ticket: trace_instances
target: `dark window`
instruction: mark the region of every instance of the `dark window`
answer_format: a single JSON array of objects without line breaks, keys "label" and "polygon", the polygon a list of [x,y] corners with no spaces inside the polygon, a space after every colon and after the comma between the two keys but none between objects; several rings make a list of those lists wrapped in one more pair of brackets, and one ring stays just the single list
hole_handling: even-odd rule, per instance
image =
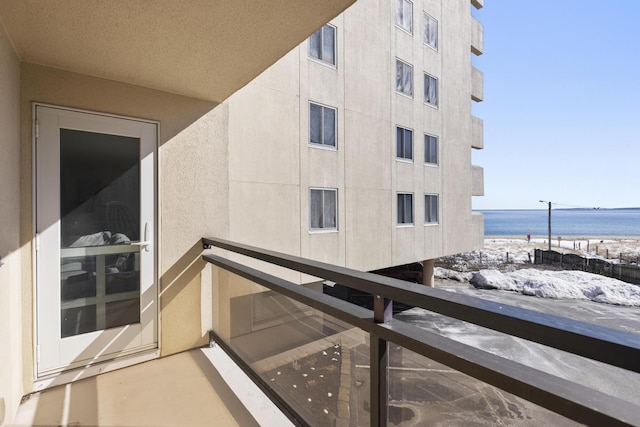
[{"label": "dark window", "polygon": [[397,193],[397,224],[413,224],[413,194],[409,193]]},{"label": "dark window", "polygon": [[329,64],[334,65],[336,64],[335,57],[335,53],[336,47],[335,43],[336,31],[335,27],[327,24],[310,36],[309,43],[309,56]]},{"label": "dark window", "polygon": [[413,132],[411,130],[400,127],[397,127],[396,143],[397,149],[397,158],[412,160],[413,158],[412,150],[413,146],[413,140],[412,136]]}]

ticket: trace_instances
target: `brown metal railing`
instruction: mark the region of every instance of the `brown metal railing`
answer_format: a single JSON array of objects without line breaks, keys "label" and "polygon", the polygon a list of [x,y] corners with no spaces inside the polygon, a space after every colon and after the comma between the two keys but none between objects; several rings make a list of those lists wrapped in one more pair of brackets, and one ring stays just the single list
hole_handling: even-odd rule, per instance
[{"label": "brown metal railing", "polygon": [[[397,301],[487,328],[631,371],[640,373],[640,335],[557,316],[409,283],[394,279],[214,238],[203,238],[204,248],[216,247],[320,278],[375,295],[375,303],[372,311],[308,289],[223,257],[211,254],[202,255],[204,260],[221,268],[341,320],[368,333],[370,338],[370,378],[371,426],[385,426],[388,418],[388,343],[394,343],[578,422],[590,425],[640,425],[640,407],[623,400],[528,366],[515,362],[394,319],[391,308],[392,301]],[[296,424],[308,424],[281,398],[271,396]],[[270,392],[269,384],[262,384],[263,390]],[[261,379],[253,373],[254,380],[260,385]],[[244,369],[251,370],[248,364],[239,363]]]}]

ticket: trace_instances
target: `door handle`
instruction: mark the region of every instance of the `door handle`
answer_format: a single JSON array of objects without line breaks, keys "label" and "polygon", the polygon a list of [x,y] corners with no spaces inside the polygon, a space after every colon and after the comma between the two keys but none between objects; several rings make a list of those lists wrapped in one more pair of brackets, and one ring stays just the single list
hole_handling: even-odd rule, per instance
[{"label": "door handle", "polygon": [[131,245],[139,246],[143,247],[146,252],[150,251],[149,250],[149,246],[153,243],[149,239],[150,234],[151,236],[151,226],[149,222],[145,223],[144,232],[144,240],[139,242],[131,242]]}]

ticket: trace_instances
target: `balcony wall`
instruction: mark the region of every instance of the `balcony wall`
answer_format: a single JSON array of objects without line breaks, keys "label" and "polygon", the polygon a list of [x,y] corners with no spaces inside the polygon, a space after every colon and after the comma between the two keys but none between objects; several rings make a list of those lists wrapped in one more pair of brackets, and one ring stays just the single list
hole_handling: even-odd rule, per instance
[{"label": "balcony wall", "polygon": [[484,83],[484,77],[482,71],[472,66],[472,84],[471,97],[473,101],[479,102],[483,101]]},{"label": "balcony wall", "polygon": [[2,25],[0,24],[0,181],[0,276],[0,352],[0,424],[11,421],[21,399],[23,388],[23,341],[20,336],[31,331],[21,323],[22,312],[22,293],[19,285],[21,273],[20,238],[20,178],[19,174],[20,152],[19,100],[20,92],[20,65]]},{"label": "balcony wall", "polygon": [[472,215],[472,227],[473,233],[472,238],[474,247],[476,250],[484,248],[484,215],[475,211]]},{"label": "balcony wall", "polygon": [[484,52],[483,33],[483,27],[481,23],[472,17],[471,20],[472,21],[471,28],[471,51],[476,55],[480,55]]},{"label": "balcony wall", "polygon": [[484,196],[484,171],[482,167],[477,166],[473,165],[472,168],[472,196]]},{"label": "balcony wall", "polygon": [[472,148],[477,149],[484,149],[484,121],[478,117],[472,116]]}]

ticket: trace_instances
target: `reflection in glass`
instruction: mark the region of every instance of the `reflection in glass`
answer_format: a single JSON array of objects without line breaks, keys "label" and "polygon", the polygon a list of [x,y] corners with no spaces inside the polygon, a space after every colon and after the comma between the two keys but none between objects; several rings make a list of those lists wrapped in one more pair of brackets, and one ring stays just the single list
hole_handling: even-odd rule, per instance
[{"label": "reflection in glass", "polygon": [[[353,425],[369,425],[369,346],[365,332],[308,306],[229,273],[226,280],[219,280],[217,317],[214,321],[214,331],[227,342],[237,354],[281,396],[311,425],[318,426]],[[322,284],[302,285],[321,292]]]},{"label": "reflection in glass", "polygon": [[96,246],[139,240],[140,206],[140,189],[139,166],[140,139],[135,138],[64,129],[60,129],[60,202],[62,247]]},{"label": "reflection in glass", "polygon": [[139,162],[140,140],[135,138],[65,129],[60,129],[60,206],[61,230],[61,336],[65,337],[140,322],[139,247],[130,244],[140,240],[140,175]]},{"label": "reflection in glass", "polygon": [[576,423],[534,404],[402,347],[396,344],[389,343],[389,399],[390,403],[388,411],[389,425],[402,426],[427,425],[510,425],[535,426],[545,425],[562,426],[572,426]]},{"label": "reflection in glass", "polygon": [[96,305],[87,305],[80,307],[75,307],[62,310],[61,323],[61,336],[66,337],[91,332],[96,330]]}]

